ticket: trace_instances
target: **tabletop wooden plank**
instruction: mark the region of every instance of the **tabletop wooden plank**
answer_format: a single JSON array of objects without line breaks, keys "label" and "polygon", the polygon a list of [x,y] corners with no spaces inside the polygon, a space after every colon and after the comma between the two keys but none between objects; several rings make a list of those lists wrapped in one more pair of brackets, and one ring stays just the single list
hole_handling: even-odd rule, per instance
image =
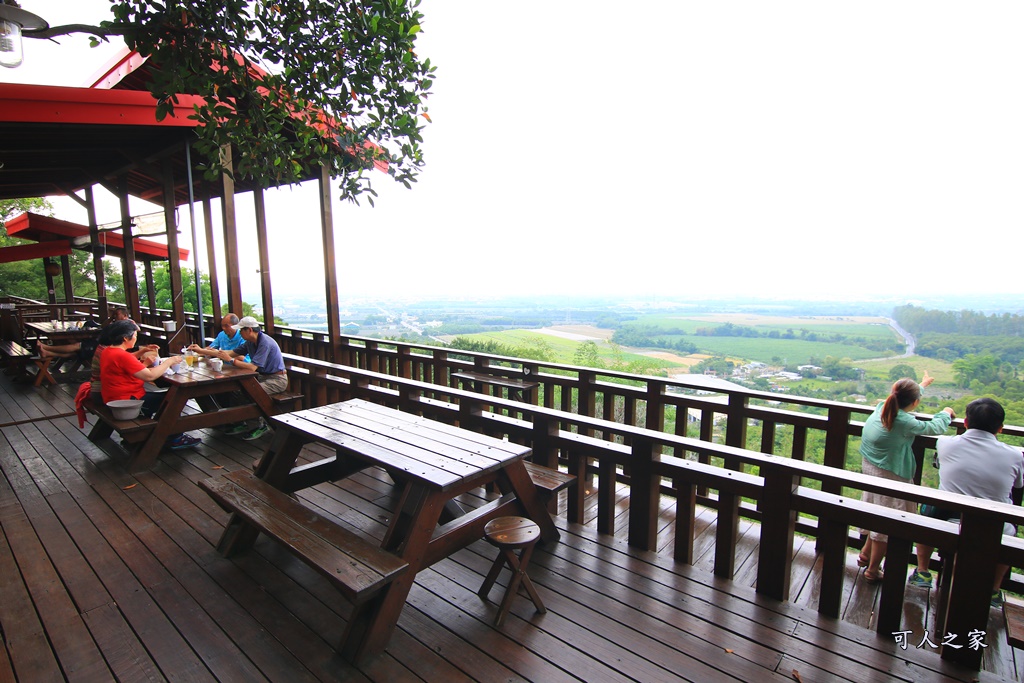
[{"label": "tabletop wooden plank", "polygon": [[426,464],[465,477],[469,477],[499,469],[506,462],[518,456],[508,455],[500,459],[473,456],[464,450],[445,445],[407,433],[400,426],[363,421],[351,416],[343,420],[338,420],[325,413],[317,411],[310,411],[310,418],[344,432],[354,435],[400,454],[404,458]]},{"label": "tabletop wooden plank", "polygon": [[461,481],[465,476],[434,467],[422,462],[411,459],[386,447],[337,430],[323,424],[318,420],[311,420],[307,411],[301,411],[274,417],[272,421],[276,426],[301,432],[339,448],[343,449],[383,467],[404,473],[406,477],[414,478],[432,487],[443,490]]},{"label": "tabletop wooden plank", "polygon": [[473,468],[473,471],[495,467],[512,458],[521,456],[480,445],[474,442],[452,436],[445,438],[441,433],[442,441],[434,437],[439,435],[431,430],[429,424],[421,422],[400,422],[383,420],[378,416],[375,420],[364,417],[357,412],[341,410],[334,406],[327,406],[311,410],[328,420],[344,423],[358,429],[379,433],[411,446],[416,451],[409,453],[410,457],[418,457],[414,454],[425,453],[432,460],[437,457],[459,461]]},{"label": "tabletop wooden plank", "polygon": [[362,410],[372,413],[385,414],[396,420],[404,420],[410,422],[422,422],[429,425],[430,430],[453,436],[461,440],[469,440],[495,449],[502,450],[520,457],[527,455],[533,450],[526,446],[495,438],[488,435],[452,425],[421,417],[415,414],[398,411],[361,399],[352,399],[342,404],[355,410]]},{"label": "tabletop wooden plank", "polygon": [[172,384],[184,385],[197,383],[218,382],[228,382],[242,376],[255,375],[258,371],[238,368],[225,365],[220,372],[214,371],[211,367],[207,366],[195,366],[191,372],[168,374],[163,375],[160,379]]}]

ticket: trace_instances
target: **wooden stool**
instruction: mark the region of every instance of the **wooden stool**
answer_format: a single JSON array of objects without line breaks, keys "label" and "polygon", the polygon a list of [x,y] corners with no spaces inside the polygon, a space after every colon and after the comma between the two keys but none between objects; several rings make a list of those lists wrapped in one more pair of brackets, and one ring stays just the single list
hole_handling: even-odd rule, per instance
[{"label": "wooden stool", "polygon": [[[508,516],[494,519],[487,523],[484,530],[486,540],[500,550],[478,593],[482,597],[486,599],[504,565],[507,564],[513,573],[494,623],[496,627],[500,627],[510,608],[512,600],[517,593],[521,584],[526,590],[537,609],[537,613],[546,613],[546,609],[526,571],[533,549],[540,536],[539,526],[531,520],[523,517]],[[514,549],[521,549],[519,557],[514,554]]]}]

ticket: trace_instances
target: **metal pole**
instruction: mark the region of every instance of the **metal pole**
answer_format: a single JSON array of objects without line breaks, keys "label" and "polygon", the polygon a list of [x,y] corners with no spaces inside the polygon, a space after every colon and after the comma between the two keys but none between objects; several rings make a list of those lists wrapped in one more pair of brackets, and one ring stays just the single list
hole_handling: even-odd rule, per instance
[{"label": "metal pole", "polygon": [[190,150],[190,145],[187,141],[185,147],[190,219],[192,244],[193,250],[194,273],[198,307],[198,320],[200,340],[199,345],[203,346],[205,342],[205,335],[203,305],[201,289],[201,275],[199,265],[195,216],[194,207],[194,194]]}]

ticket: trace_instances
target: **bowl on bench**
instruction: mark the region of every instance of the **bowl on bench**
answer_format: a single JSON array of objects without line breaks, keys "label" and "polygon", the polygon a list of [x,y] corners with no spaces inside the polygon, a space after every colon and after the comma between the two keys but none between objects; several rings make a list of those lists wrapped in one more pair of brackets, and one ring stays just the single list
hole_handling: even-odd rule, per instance
[{"label": "bowl on bench", "polygon": [[144,400],[132,399],[130,400],[120,400],[110,401],[105,404],[110,409],[114,419],[121,420],[132,420],[139,416]]}]

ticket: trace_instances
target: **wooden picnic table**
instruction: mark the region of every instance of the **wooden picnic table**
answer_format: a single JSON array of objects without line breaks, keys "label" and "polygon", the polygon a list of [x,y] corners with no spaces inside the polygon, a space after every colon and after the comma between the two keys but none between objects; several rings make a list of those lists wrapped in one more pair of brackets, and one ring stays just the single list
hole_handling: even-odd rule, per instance
[{"label": "wooden picnic table", "polygon": [[69,344],[97,337],[101,329],[97,327],[88,328],[68,329],[68,323],[59,323],[56,328],[51,321],[30,321],[25,323],[26,328],[48,338],[55,345]]},{"label": "wooden picnic table", "polygon": [[[237,368],[226,363],[221,371],[215,371],[207,364],[198,363],[191,372],[166,375],[157,382],[168,387],[167,394],[155,417],[156,423],[148,438],[131,451],[128,466],[129,471],[139,471],[150,468],[155,462],[168,437],[176,433],[238,422],[258,417],[268,418],[273,412],[272,400],[259,384],[256,371]],[[222,407],[213,399],[215,395],[239,391],[253,403]],[[196,400],[202,412],[189,415],[180,414],[190,399]]]},{"label": "wooden picnic table", "polygon": [[[341,648],[342,656],[359,663],[383,650],[389,641],[417,573],[481,538],[487,521],[510,514],[525,516],[539,524],[544,541],[557,541],[559,534],[527,471],[524,459],[532,449],[355,398],[349,401],[272,417],[275,435],[255,474],[285,494],[326,481],[335,481],[374,465],[386,470],[400,491],[381,546],[408,564],[409,568],[382,589],[380,596],[352,614]],[[494,483],[503,496],[439,526],[447,503],[463,493]],[[218,547],[227,555],[250,548],[259,531],[234,514]],[[305,444],[315,441],[333,447],[336,455],[296,468],[296,459]]]}]

